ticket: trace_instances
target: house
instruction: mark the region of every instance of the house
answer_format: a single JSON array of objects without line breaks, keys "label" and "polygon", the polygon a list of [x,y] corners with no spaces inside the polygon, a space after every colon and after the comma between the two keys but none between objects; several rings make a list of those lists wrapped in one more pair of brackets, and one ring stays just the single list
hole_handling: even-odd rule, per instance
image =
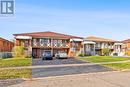
[{"label": "house", "polygon": [[116,41],[114,44],[114,50],[112,55],[123,56],[125,56],[126,55],[125,50],[125,44],[121,41]]},{"label": "house", "polygon": [[30,51],[35,58],[42,58],[42,54],[46,51],[51,51],[52,55],[54,56],[57,52],[62,51],[67,53],[68,55],[68,57],[75,57],[76,55],[77,54],[81,52],[81,46],[82,46],[81,44],[83,40],[83,39],[84,38],[80,37],[69,35],[58,33],[48,31],[46,32],[41,32],[27,33],[17,34],[13,34],[15,37],[16,41],[15,45],[18,46],[24,46],[26,52]]},{"label": "house", "polygon": [[11,52],[14,45],[14,43],[5,39],[0,37],[0,52]]},{"label": "house", "polygon": [[109,55],[111,55],[113,53],[114,49],[114,45],[116,41],[109,39],[102,38],[100,37],[91,36],[86,38],[85,38],[83,43],[83,47],[84,51],[83,50],[84,54],[89,55],[105,55],[103,53],[103,49],[106,48],[108,48],[110,50]]},{"label": "house", "polygon": [[125,54],[128,56],[130,56],[130,39],[128,39],[121,42],[124,44]]}]

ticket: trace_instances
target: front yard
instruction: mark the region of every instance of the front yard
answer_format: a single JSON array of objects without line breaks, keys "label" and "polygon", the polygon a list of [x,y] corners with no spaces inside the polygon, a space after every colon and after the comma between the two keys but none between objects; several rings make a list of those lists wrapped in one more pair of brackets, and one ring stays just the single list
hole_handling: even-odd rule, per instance
[{"label": "front yard", "polygon": [[7,67],[12,67],[25,66],[30,66],[32,63],[32,59],[30,58],[10,58],[6,59],[0,59],[0,68]]},{"label": "front yard", "polygon": [[[4,79],[15,78],[30,78],[32,74],[31,75],[32,71],[31,69],[25,69],[27,68],[23,69],[0,69],[0,79]],[[8,59],[0,59],[0,68],[11,67],[28,66],[32,65],[32,59],[30,58],[10,58]]]},{"label": "front yard", "polygon": [[[89,62],[97,63],[106,62],[112,62],[125,61],[130,60],[130,58],[122,57],[117,57],[103,56],[90,56],[88,57],[80,57],[79,59]],[[115,70],[119,70],[130,69],[130,62],[126,62],[128,63],[122,63],[108,64],[104,64],[101,66],[107,66],[105,67],[113,68]]]}]

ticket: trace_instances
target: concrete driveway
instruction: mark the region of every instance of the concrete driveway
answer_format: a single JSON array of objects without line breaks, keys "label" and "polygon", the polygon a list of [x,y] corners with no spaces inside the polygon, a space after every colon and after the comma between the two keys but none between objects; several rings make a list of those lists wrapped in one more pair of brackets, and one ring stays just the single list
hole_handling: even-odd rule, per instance
[{"label": "concrete driveway", "polygon": [[[86,65],[82,66],[66,66],[60,67],[62,66],[58,67],[54,67],[42,68],[38,68],[32,69],[32,76],[33,78],[44,77],[56,76],[65,75],[77,74],[88,73],[99,72],[112,71],[112,70],[111,68],[107,68],[99,65]],[[33,62],[33,66],[38,65],[44,65],[42,66],[46,65],[44,66],[49,65],[58,65],[73,64],[79,64],[88,63],[90,62],[86,62],[78,59],[73,58],[71,59],[64,59],[48,60],[43,60],[45,61],[38,59],[34,59]]]}]

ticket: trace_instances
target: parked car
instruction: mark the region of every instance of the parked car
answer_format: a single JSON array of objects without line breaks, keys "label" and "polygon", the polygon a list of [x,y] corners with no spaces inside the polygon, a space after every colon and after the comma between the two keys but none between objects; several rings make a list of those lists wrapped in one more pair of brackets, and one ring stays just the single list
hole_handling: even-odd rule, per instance
[{"label": "parked car", "polygon": [[113,53],[113,56],[118,56],[118,53]]},{"label": "parked car", "polygon": [[62,58],[60,59],[67,58],[68,58],[68,56],[66,52],[59,52],[55,54],[55,57],[59,59]]},{"label": "parked car", "polygon": [[53,58],[52,53],[51,55],[51,51],[45,51],[43,54],[43,60],[52,60]]}]

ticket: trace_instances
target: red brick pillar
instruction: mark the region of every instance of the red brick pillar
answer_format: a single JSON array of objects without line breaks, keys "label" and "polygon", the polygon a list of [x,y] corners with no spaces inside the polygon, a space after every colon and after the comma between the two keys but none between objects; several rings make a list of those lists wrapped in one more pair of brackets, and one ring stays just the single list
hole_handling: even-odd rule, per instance
[{"label": "red brick pillar", "polygon": [[29,42],[29,46],[32,46],[32,40],[30,38]]},{"label": "red brick pillar", "polygon": [[20,46],[21,45],[20,40],[16,39],[16,43],[15,44],[16,46]]}]

